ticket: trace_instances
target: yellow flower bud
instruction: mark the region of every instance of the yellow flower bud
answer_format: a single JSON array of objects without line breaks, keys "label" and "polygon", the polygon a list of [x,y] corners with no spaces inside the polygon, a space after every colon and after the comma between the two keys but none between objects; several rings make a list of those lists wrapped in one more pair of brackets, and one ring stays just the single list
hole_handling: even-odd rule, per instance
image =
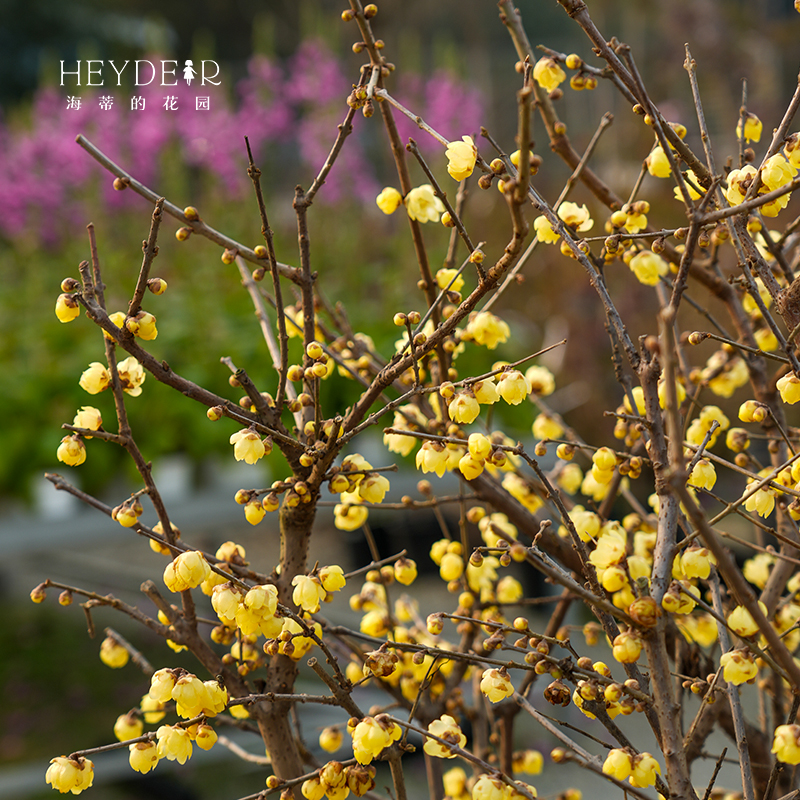
[{"label": "yellow flower bud", "polygon": [[60,322],[65,323],[72,321],[80,315],[80,305],[76,299],[71,294],[63,293],[57,298],[55,309],[56,315]]},{"label": "yellow flower bud", "polygon": [[389,215],[395,212],[402,203],[402,196],[399,191],[391,187],[386,187],[381,192],[376,199],[376,203],[383,213]]},{"label": "yellow flower bud", "polygon": [[127,664],[130,656],[126,648],[119,644],[116,640],[111,637],[106,637],[101,644],[100,655],[101,660],[108,666],[115,669],[123,667]]},{"label": "yellow flower bud", "polygon": [[145,774],[155,768],[159,760],[158,748],[155,742],[149,741],[147,742],[138,742],[129,746],[129,765],[136,771],[140,773]]}]

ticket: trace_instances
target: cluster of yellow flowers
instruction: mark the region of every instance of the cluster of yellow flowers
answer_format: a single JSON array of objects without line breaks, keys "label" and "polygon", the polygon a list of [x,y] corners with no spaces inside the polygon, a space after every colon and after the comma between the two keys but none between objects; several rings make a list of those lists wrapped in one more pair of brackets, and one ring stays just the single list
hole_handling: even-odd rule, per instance
[{"label": "cluster of yellow flowers", "polygon": [[[117,364],[117,369],[123,390],[131,396],[139,396],[142,390],[141,386],[145,379],[146,375],[140,363],[131,355]],[[83,372],[79,381],[79,385],[90,394],[97,394],[109,388],[111,384],[111,375],[107,367],[99,362],[92,362],[89,367]]]},{"label": "cluster of yellow flowers", "polygon": [[383,500],[390,487],[389,481],[383,474],[373,471],[374,467],[359,454],[351,454],[343,460],[340,471],[330,480],[330,491],[339,493],[341,502],[334,507],[334,525],[341,530],[354,530],[360,528],[368,519],[368,509],[363,503],[380,504]]},{"label": "cluster of yellow flowers", "polygon": [[360,720],[351,719],[347,729],[351,733],[354,756],[361,765],[368,765],[385,749],[402,736],[402,729],[385,715],[379,715],[375,717],[367,716]]},{"label": "cluster of yellow flowers", "polygon": [[[331,800],[344,800],[351,792],[356,796],[362,796],[375,787],[376,770],[372,765],[357,764],[345,766],[341,763],[336,761],[330,761],[323,766],[315,776],[304,781],[301,788],[302,796],[308,800],[321,800],[326,796]],[[273,788],[268,777],[267,782],[268,788]]]},{"label": "cluster of yellow flowers", "polygon": [[609,751],[602,768],[603,772],[619,780],[627,779],[633,787],[645,787],[654,785],[656,781],[656,775],[661,775],[661,769],[657,760],[649,753],[634,754],[627,750],[616,748]]}]

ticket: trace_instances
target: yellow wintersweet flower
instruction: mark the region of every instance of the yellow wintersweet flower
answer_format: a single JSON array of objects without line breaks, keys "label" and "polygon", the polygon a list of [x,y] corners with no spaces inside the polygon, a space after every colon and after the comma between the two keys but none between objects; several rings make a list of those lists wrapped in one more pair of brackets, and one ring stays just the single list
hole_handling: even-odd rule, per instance
[{"label": "yellow wintersweet flower", "polygon": [[192,742],[188,731],[182,727],[167,725],[160,726],[156,733],[158,744],[158,753],[159,757],[165,757],[171,761],[177,760],[180,764],[184,764],[188,758],[192,756]]},{"label": "yellow wintersweet flower", "polygon": [[558,217],[567,225],[579,232],[585,232],[592,228],[594,222],[591,217],[586,205],[579,206],[575,203],[565,201],[560,204],[557,213]]},{"label": "yellow wintersweet flower", "polygon": [[320,568],[318,575],[322,586],[326,592],[333,592],[338,591],[346,586],[346,581],[342,567],[338,565],[331,565]]},{"label": "yellow wintersweet flower", "polygon": [[445,794],[452,798],[460,798],[466,793],[467,777],[466,772],[460,767],[455,767],[443,773],[442,778]]},{"label": "yellow wintersweet flower", "polygon": [[149,741],[147,742],[137,742],[129,746],[129,765],[137,772],[144,774],[154,769],[160,759],[158,753],[158,748],[155,742]]},{"label": "yellow wintersweet flower", "polygon": [[76,466],[85,462],[86,458],[86,451],[85,446],[80,436],[76,435],[69,435],[63,437],[56,453],[58,460],[70,466]]},{"label": "yellow wintersweet flower", "polygon": [[113,729],[115,737],[121,742],[130,739],[136,738],[142,735],[144,724],[142,720],[135,715],[135,713],[130,712],[119,716],[115,722]]},{"label": "yellow wintersweet flower", "polygon": [[497,389],[498,393],[507,404],[517,405],[529,395],[531,390],[531,386],[528,380],[522,373],[517,370],[507,370],[498,376]]},{"label": "yellow wintersweet flower", "polygon": [[293,602],[304,610],[310,613],[316,613],[320,607],[320,602],[324,599],[326,592],[319,580],[313,577],[304,575],[297,575],[291,580],[294,587],[292,598]]},{"label": "yellow wintersweet flower", "polygon": [[449,744],[445,744],[427,737],[424,744],[424,752],[433,757],[451,759],[456,755],[448,745],[452,745],[463,748],[467,740],[454,718],[445,714],[428,725],[428,732],[444,740]]},{"label": "yellow wintersweet flower", "polygon": [[463,574],[464,568],[464,561],[462,556],[453,552],[446,552],[442,558],[439,566],[440,575],[443,580],[447,582],[458,579]]},{"label": "yellow wintersweet flower", "polygon": [[160,704],[167,703],[172,699],[171,694],[176,682],[176,678],[174,673],[171,669],[165,668],[161,668],[152,675],[150,689],[146,697],[150,697],[154,701]]},{"label": "yellow wintersweet flower", "polygon": [[473,786],[471,796],[473,800],[509,800],[509,787],[498,777],[482,774]]},{"label": "yellow wintersweet flower", "polygon": [[50,765],[46,772],[45,779],[48,784],[61,793],[71,792],[76,795],[93,785],[93,762],[83,757],[74,759],[61,756],[51,760]]},{"label": "yellow wintersweet flower", "polygon": [[157,337],[158,333],[156,325],[156,319],[154,315],[148,312],[140,311],[136,316],[127,319],[126,324],[127,329],[135,336],[144,340],[153,340]]},{"label": "yellow wintersweet flower", "polygon": [[626,218],[624,224],[625,230],[630,234],[634,234],[646,228],[648,224],[646,214],[649,210],[649,204],[645,200],[638,203],[634,204],[634,208],[629,209],[625,207]]},{"label": "yellow wintersweet flower", "polygon": [[505,604],[513,604],[518,602],[523,596],[523,588],[519,581],[511,575],[506,575],[497,584],[496,594],[498,602]]},{"label": "yellow wintersweet flower", "polygon": [[[743,606],[739,605],[727,617],[728,626],[738,635],[742,637],[747,637],[755,635],[759,631],[759,627],[748,610]],[[766,606],[759,600],[758,605],[764,615],[767,613]]]},{"label": "yellow wintersweet flower", "polygon": [[502,669],[490,668],[483,672],[480,684],[480,690],[492,703],[496,703],[510,696],[514,693],[514,688],[508,676]]},{"label": "yellow wintersweet flower", "polygon": [[203,750],[210,750],[216,742],[218,737],[215,731],[211,726],[204,722],[197,726],[194,738],[195,743]]},{"label": "yellow wintersweet flower", "polygon": [[442,268],[437,271],[435,278],[440,291],[447,288],[451,291],[460,292],[464,285],[464,280],[462,276],[458,274],[458,269],[448,269]]},{"label": "yellow wintersweet flower", "polygon": [[234,445],[234,456],[237,461],[244,461],[248,464],[255,464],[259,459],[265,455],[267,451],[264,443],[256,432],[251,429],[241,429],[230,436],[229,443]]},{"label": "yellow wintersweet flower", "polygon": [[154,724],[160,721],[165,715],[164,707],[166,703],[155,700],[149,693],[142,696],[139,708],[142,712],[144,721],[149,724]]},{"label": "yellow wintersweet flower", "polygon": [[543,412],[536,417],[532,425],[532,430],[534,437],[540,440],[560,438],[564,432],[564,428],[559,422],[548,414]]},{"label": "yellow wintersweet flower", "polygon": [[752,680],[757,676],[758,671],[753,654],[748,650],[732,650],[723,654],[720,658],[720,663],[723,668],[723,677],[727,682],[737,686]]},{"label": "yellow wintersweet flower", "polygon": [[238,592],[234,590],[231,584],[220,584],[214,587],[211,594],[211,602],[215,612],[223,624],[229,627],[234,627],[236,623],[236,614],[243,597]]},{"label": "yellow wintersweet flower", "polygon": [[655,785],[656,781],[656,774],[661,774],[660,766],[656,759],[649,753],[643,752],[634,757],[632,773],[629,779],[631,785],[637,787],[644,787]]},{"label": "yellow wintersweet flower", "polygon": [[778,341],[773,332],[767,327],[757,329],[754,333],[757,345],[762,351],[769,352],[777,350],[779,346]]},{"label": "yellow wintersweet flower", "polygon": [[776,190],[791,182],[795,176],[796,170],[786,159],[781,153],[777,153],[765,161],[761,169],[761,179],[763,184],[770,190]]},{"label": "yellow wintersweet flower", "polygon": [[561,238],[558,232],[554,229],[546,216],[540,215],[535,218],[533,224],[539,241],[546,244],[553,244],[561,240]]},{"label": "yellow wintersweet flower", "polygon": [[491,452],[492,448],[491,440],[486,436],[480,433],[472,433],[468,439],[468,449],[471,456],[477,460],[483,460],[487,458]]},{"label": "yellow wintersweet flower", "polygon": [[453,141],[448,144],[446,150],[448,161],[447,171],[456,181],[462,181],[471,175],[474,169],[477,157],[477,149],[471,137],[467,136],[462,136],[462,142]]},{"label": "yellow wintersweet flower", "polygon": [[108,388],[111,382],[111,378],[110,374],[105,366],[99,362],[92,362],[87,369],[83,372],[79,381],[79,385],[90,394],[97,394]]},{"label": "yellow wintersweet flower", "polygon": [[[89,406],[83,406],[76,414],[73,421],[74,426],[90,430],[99,430],[102,424],[102,419],[100,411],[97,408]],[[93,437],[85,436],[88,439]]]},{"label": "yellow wintersweet flower", "polygon": [[800,401],[800,379],[791,371],[778,380],[776,385],[782,400],[788,404],[794,404]]},{"label": "yellow wintersweet flower", "polygon": [[669,161],[662,147],[657,144],[646,158],[646,163],[648,171],[652,176],[660,178],[666,178],[670,176],[671,172]]},{"label": "yellow wintersweet flower", "polygon": [[[696,175],[693,170],[688,170],[686,174],[686,187],[691,200],[696,200],[700,198],[702,194],[705,194],[706,190],[702,188]],[[678,187],[676,186],[673,191],[675,198],[682,201],[683,197]]]},{"label": "yellow wintersweet flower", "polygon": [[424,473],[435,472],[440,478],[445,474],[448,457],[448,453],[446,447],[441,443],[428,440],[423,443],[416,455],[416,466]]},{"label": "yellow wintersweet flower", "polygon": [[394,575],[396,580],[403,585],[407,586],[414,582],[418,574],[416,561],[406,558],[401,558],[394,564]]},{"label": "yellow wintersweet flower", "polygon": [[60,322],[65,323],[72,321],[80,315],[80,305],[71,294],[61,293],[57,299],[55,310],[56,315]]},{"label": "yellow wintersweet flower", "polygon": [[203,554],[199,551],[186,551],[177,556],[174,560],[168,563],[164,571],[163,580],[168,589],[173,592],[178,592],[197,587],[209,576],[211,569]]},{"label": "yellow wintersweet flower", "polygon": [[506,322],[488,311],[482,311],[471,316],[464,332],[464,337],[472,340],[479,345],[484,345],[491,350],[495,349],[498,344],[506,342],[510,334],[510,328]]},{"label": "yellow wintersweet flower", "polygon": [[376,203],[382,212],[387,215],[393,214],[402,203],[402,196],[399,191],[391,187],[385,187],[380,193],[376,199]]},{"label": "yellow wintersweet flower", "polygon": [[[745,507],[747,511],[755,512],[761,517],[766,518],[771,514],[774,509],[775,503],[775,497],[774,490],[766,486],[763,486],[745,500]],[[770,468],[766,468],[759,473],[760,477],[763,477],[770,472]],[[750,478],[748,484],[754,482]]]},{"label": "yellow wintersweet flower", "polygon": [[624,560],[626,553],[626,535],[624,531],[620,530],[616,531],[610,531],[600,536],[597,541],[596,547],[589,555],[589,559],[597,568],[604,569],[617,564]]},{"label": "yellow wintersweet flower", "polygon": [[771,571],[777,560],[775,556],[770,553],[759,553],[746,561],[743,566],[743,574],[746,580],[761,589],[765,587]]},{"label": "yellow wintersweet flower", "polygon": [[376,504],[381,503],[390,487],[389,480],[384,476],[378,473],[368,473],[363,477],[358,486],[358,494],[363,501]]},{"label": "yellow wintersweet flower", "polygon": [[135,357],[131,356],[121,361],[117,366],[120,380],[123,390],[128,394],[132,396],[138,396],[142,393],[141,384],[144,382],[146,375],[142,366]]},{"label": "yellow wintersweet flower", "polygon": [[751,184],[758,171],[752,165],[748,164],[742,168],[732,170],[728,175],[727,180],[728,188],[724,192],[727,200],[733,206],[742,203]]},{"label": "yellow wintersweet flower", "polygon": [[709,460],[701,457],[695,465],[690,476],[687,480],[688,485],[698,489],[705,489],[709,491],[713,488],[717,478],[714,466]]},{"label": "yellow wintersweet flower", "polygon": [[800,726],[794,724],[788,725],[779,725],[775,731],[773,744],[771,752],[775,754],[777,759],[782,762],[794,765],[800,764]]},{"label": "yellow wintersweet flower", "polygon": [[583,506],[577,505],[568,513],[571,519],[580,539],[585,542],[595,539],[599,534],[601,526],[601,521],[599,516],[593,512],[586,510]]},{"label": "yellow wintersweet flower", "polygon": [[788,136],[785,141],[784,154],[792,165],[796,168],[800,168],[800,134],[795,132]]},{"label": "yellow wintersweet flower", "polygon": [[621,663],[635,663],[641,652],[643,645],[640,637],[634,630],[622,631],[613,641],[612,653],[615,660]]},{"label": "yellow wintersweet flower", "polygon": [[472,480],[482,474],[485,468],[484,461],[479,459],[475,459],[471,454],[468,453],[461,457],[458,463],[458,469],[466,480]]},{"label": "yellow wintersweet flower", "polygon": [[116,640],[109,636],[105,638],[101,644],[100,655],[101,661],[111,668],[116,669],[123,667],[127,664],[130,656],[128,650],[121,645]]},{"label": "yellow wintersweet flower", "polygon": [[356,530],[362,526],[367,519],[368,515],[368,509],[361,505],[349,503],[337,504],[334,509],[334,523],[336,528],[341,530],[348,531]]},{"label": "yellow wintersweet flower", "polygon": [[497,386],[492,378],[474,383],[471,388],[473,389],[476,398],[481,405],[491,405],[497,402],[500,397],[497,391]]},{"label": "yellow wintersweet flower", "polygon": [[[389,723],[385,723],[381,720],[369,716],[362,719],[351,732],[354,755],[359,764],[368,764],[387,747],[400,736],[399,726]],[[397,733],[395,736],[395,728],[397,728]]]},{"label": "yellow wintersweet flower", "polygon": [[424,184],[409,191],[405,199],[405,204],[409,217],[419,222],[425,223],[429,221],[438,222],[441,214],[445,211],[445,207],[439,198],[435,196],[433,187],[429,184]]},{"label": "yellow wintersweet flower", "polygon": [[667,262],[659,255],[648,250],[638,252],[631,258],[628,264],[629,268],[633,271],[637,279],[643,284],[650,286],[654,286],[658,284],[661,276],[666,275],[669,270]]},{"label": "yellow wintersweet flower", "polygon": [[549,57],[543,57],[536,62],[533,69],[533,77],[547,92],[551,92],[559,86],[566,78],[566,74],[556,61]]},{"label": "yellow wintersweet flower", "polygon": [[475,397],[474,393],[469,389],[465,389],[455,393],[451,399],[448,408],[448,416],[455,422],[461,424],[470,424],[476,419],[480,412],[480,405]]},{"label": "yellow wintersweet flower", "polygon": [[723,371],[712,378],[708,378],[708,387],[718,396],[728,398],[739,388],[747,383],[749,379],[748,369],[743,359],[736,357],[728,359],[722,351],[718,351],[708,359],[705,369],[701,372],[701,377],[705,380],[706,376],[714,373],[722,362],[725,366]]},{"label": "yellow wintersweet flower", "polygon": [[[109,314],[109,321],[118,328],[121,329],[125,327],[125,322],[127,316],[125,312],[120,311]],[[104,329],[103,334],[104,338],[110,341],[114,341],[118,340]]]},{"label": "yellow wintersweet flower", "polygon": [[633,770],[633,759],[631,755],[628,751],[619,748],[615,748],[610,750],[604,762],[602,772],[620,780],[624,780],[630,776]]},{"label": "yellow wintersweet flower", "polygon": [[528,368],[524,374],[531,386],[531,392],[541,397],[551,395],[555,389],[555,380],[553,374],[548,368],[539,365],[535,365]]},{"label": "yellow wintersweet flower", "polygon": [[523,772],[533,775],[541,774],[544,763],[543,755],[540,751],[532,749],[527,749],[523,751],[515,752],[512,758],[513,768],[513,772]]},{"label": "yellow wintersweet flower", "polygon": [[747,111],[744,121],[744,129],[742,129],[742,120],[740,116],[736,129],[736,134],[737,138],[744,138],[746,142],[759,142],[762,134],[763,125],[760,119],[753,113]]},{"label": "yellow wintersweet flower", "polygon": [[255,499],[245,504],[244,511],[246,520],[252,525],[256,525],[260,523],[266,514],[266,510],[260,501]]},{"label": "yellow wintersweet flower", "polygon": [[339,726],[328,726],[321,731],[319,738],[320,747],[326,752],[332,753],[338,750],[341,746],[343,742],[343,732]]},{"label": "yellow wintersweet flower", "polygon": [[705,580],[709,577],[711,564],[716,564],[716,559],[707,548],[693,545],[683,551],[680,560],[680,564],[683,575],[686,579],[699,578]]},{"label": "yellow wintersweet flower", "polygon": [[208,692],[208,687],[193,674],[189,673],[180,677],[173,688],[171,694],[172,699],[176,702],[176,710],[179,715],[188,719],[203,713],[205,709],[211,707],[211,699]]}]

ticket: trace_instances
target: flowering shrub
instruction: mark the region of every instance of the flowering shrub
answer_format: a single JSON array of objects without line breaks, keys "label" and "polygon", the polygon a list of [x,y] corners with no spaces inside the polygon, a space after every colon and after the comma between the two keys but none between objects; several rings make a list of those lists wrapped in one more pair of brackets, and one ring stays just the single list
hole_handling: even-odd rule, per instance
[{"label": "flowering shrub", "polygon": [[[377,7],[352,0],[342,20],[358,31],[354,51],[363,62],[340,101],[341,122],[308,189],[298,187],[293,202],[300,244],[296,264],[279,261],[269,219],[273,203],[252,157],[248,169],[260,210],[263,242],[251,247],[210,228],[193,205],[182,209],[160,197],[82,137],[81,145],[115,175],[114,188],[157,199],[134,291],[126,312],[107,312],[102,268],[90,228],[91,258],[62,283],[55,316],[69,324],[77,307],[104,332],[105,361],[92,362],[79,384],[110,410],[82,407],[56,453],[63,462],[79,466],[100,447],[121,446],[138,469],[143,486],[113,508],[83,494],[59,475],[48,476],[56,488],[76,494],[168,559],[160,581],[142,586],[155,611],[133,607],[112,596],[47,580],[30,593],[37,604],[56,586],[67,604],[74,595],[128,614],[164,639],[163,666],[147,668],[149,687],[140,707],[118,717],[112,729],[135,771],[148,772],[163,758],[184,763],[197,747],[215,748],[220,718],[259,733],[270,759],[262,795],[337,799],[374,789],[377,762],[388,762],[396,797],[406,798],[404,763],[411,731],[423,738],[432,798],[536,798],[537,789],[517,776],[542,770],[542,754],[513,751],[515,721],[528,716],[559,741],[550,760],[590,769],[614,796],[696,798],[691,769],[717,726],[733,738],[745,797],[787,795],[797,780],[783,765],[800,763],[797,564],[800,475],[799,433],[786,420],[798,398],[800,309],[795,222],[769,231],[763,217],[779,217],[798,184],[792,118],[800,88],[762,155],[743,146],[760,138],[761,126],[744,107],[738,121],[740,153],[723,169],[708,137],[691,53],[685,61],[698,121],[668,122],[644,88],[628,48],[598,32],[583,2],[560,1],[589,37],[599,67],[553,50],[537,61],[512,3],[500,0],[501,17],[517,50],[517,151],[495,141],[489,129],[451,139],[390,92],[396,68],[385,59]],[[309,207],[347,158],[352,126],[383,126],[397,169],[396,185],[375,193],[379,209],[410,230],[419,272],[412,277],[420,294],[392,299],[386,315],[401,333],[387,353],[325,298],[309,241]],[[280,451],[282,477],[268,486],[240,489],[233,499],[253,526],[275,517],[281,540],[279,564],[251,565],[241,544],[224,541],[214,553],[198,550],[174,526],[126,415],[130,403],[143,403],[156,380],[205,408],[208,424],[234,423],[232,458],[251,465]],[[510,362],[496,359],[515,332],[503,317],[502,296],[541,244],[558,244],[564,269],[596,290],[619,386],[613,437],[575,429],[558,410],[556,388],[564,379],[532,361],[565,341]],[[206,235],[252,299],[271,358],[271,368],[224,359],[237,400],[186,379],[182,365],[158,359],[157,324],[170,325],[170,291],[156,276],[158,238],[167,215],[178,221],[177,240]],[[652,151],[641,153],[641,179],[620,198],[568,144],[558,114],[568,70],[570,92],[611,81],[654,135]],[[368,522],[374,507],[441,510],[452,504],[459,512],[457,536],[445,524],[429,555],[454,602],[429,614],[393,584],[413,587],[420,570],[405,550],[381,560]],[[339,564],[310,564],[309,544],[329,504],[335,529],[364,532],[374,561],[348,574]],[[392,459],[374,465],[358,451],[358,437],[393,414],[383,430],[387,452],[414,457],[421,495],[390,504]],[[342,720],[322,733],[320,749],[334,753],[349,740],[353,755],[317,764],[295,728],[291,707],[302,700],[336,706]],[[464,188],[474,182],[482,191],[497,186],[509,213],[506,244],[496,252],[474,238],[485,220],[472,219]],[[530,148],[533,108],[574,175],[552,204],[537,189],[536,176],[550,164]],[[103,746],[53,758],[45,778],[56,790],[77,793],[91,786]],[[524,587],[508,567],[539,571],[561,590],[545,628],[532,622]],[[654,226],[646,177],[673,181],[687,226]],[[615,272],[648,308],[650,328],[634,342],[606,280]],[[581,628],[586,648],[606,634],[611,664],[590,658],[567,615],[576,603],[595,617]],[[510,439],[497,421],[503,414],[525,414],[536,442],[532,447]],[[334,625],[322,609],[340,592],[348,593],[358,628]],[[100,653],[106,665],[120,669],[136,648],[111,632]],[[746,724],[740,692],[768,691],[771,713]],[[437,146],[422,149],[398,134],[396,114],[413,121]],[[312,667],[323,695],[296,694],[300,661]],[[449,254],[441,271],[432,271],[426,243],[450,236]],[[349,401],[332,409],[322,392],[326,382],[350,382]],[[586,727],[553,725],[551,707],[575,707]],[[170,665],[169,649],[190,651],[204,677]],[[638,714],[653,732],[647,743],[628,736],[625,718]],[[752,553],[741,570],[724,542],[736,538]],[[450,472],[460,483],[457,495],[438,494],[435,481]],[[735,512],[758,535],[744,541],[729,530]],[[362,685],[385,691],[386,701],[365,709]],[[703,136],[702,158],[685,141],[692,127]],[[144,502],[153,504],[159,525],[143,525]],[[578,180],[585,203],[565,199]],[[454,758],[472,767],[471,778],[460,766],[442,770]],[[467,352],[483,367],[464,368]],[[746,427],[730,428],[734,412]],[[297,92],[314,91],[310,77]]]}]

